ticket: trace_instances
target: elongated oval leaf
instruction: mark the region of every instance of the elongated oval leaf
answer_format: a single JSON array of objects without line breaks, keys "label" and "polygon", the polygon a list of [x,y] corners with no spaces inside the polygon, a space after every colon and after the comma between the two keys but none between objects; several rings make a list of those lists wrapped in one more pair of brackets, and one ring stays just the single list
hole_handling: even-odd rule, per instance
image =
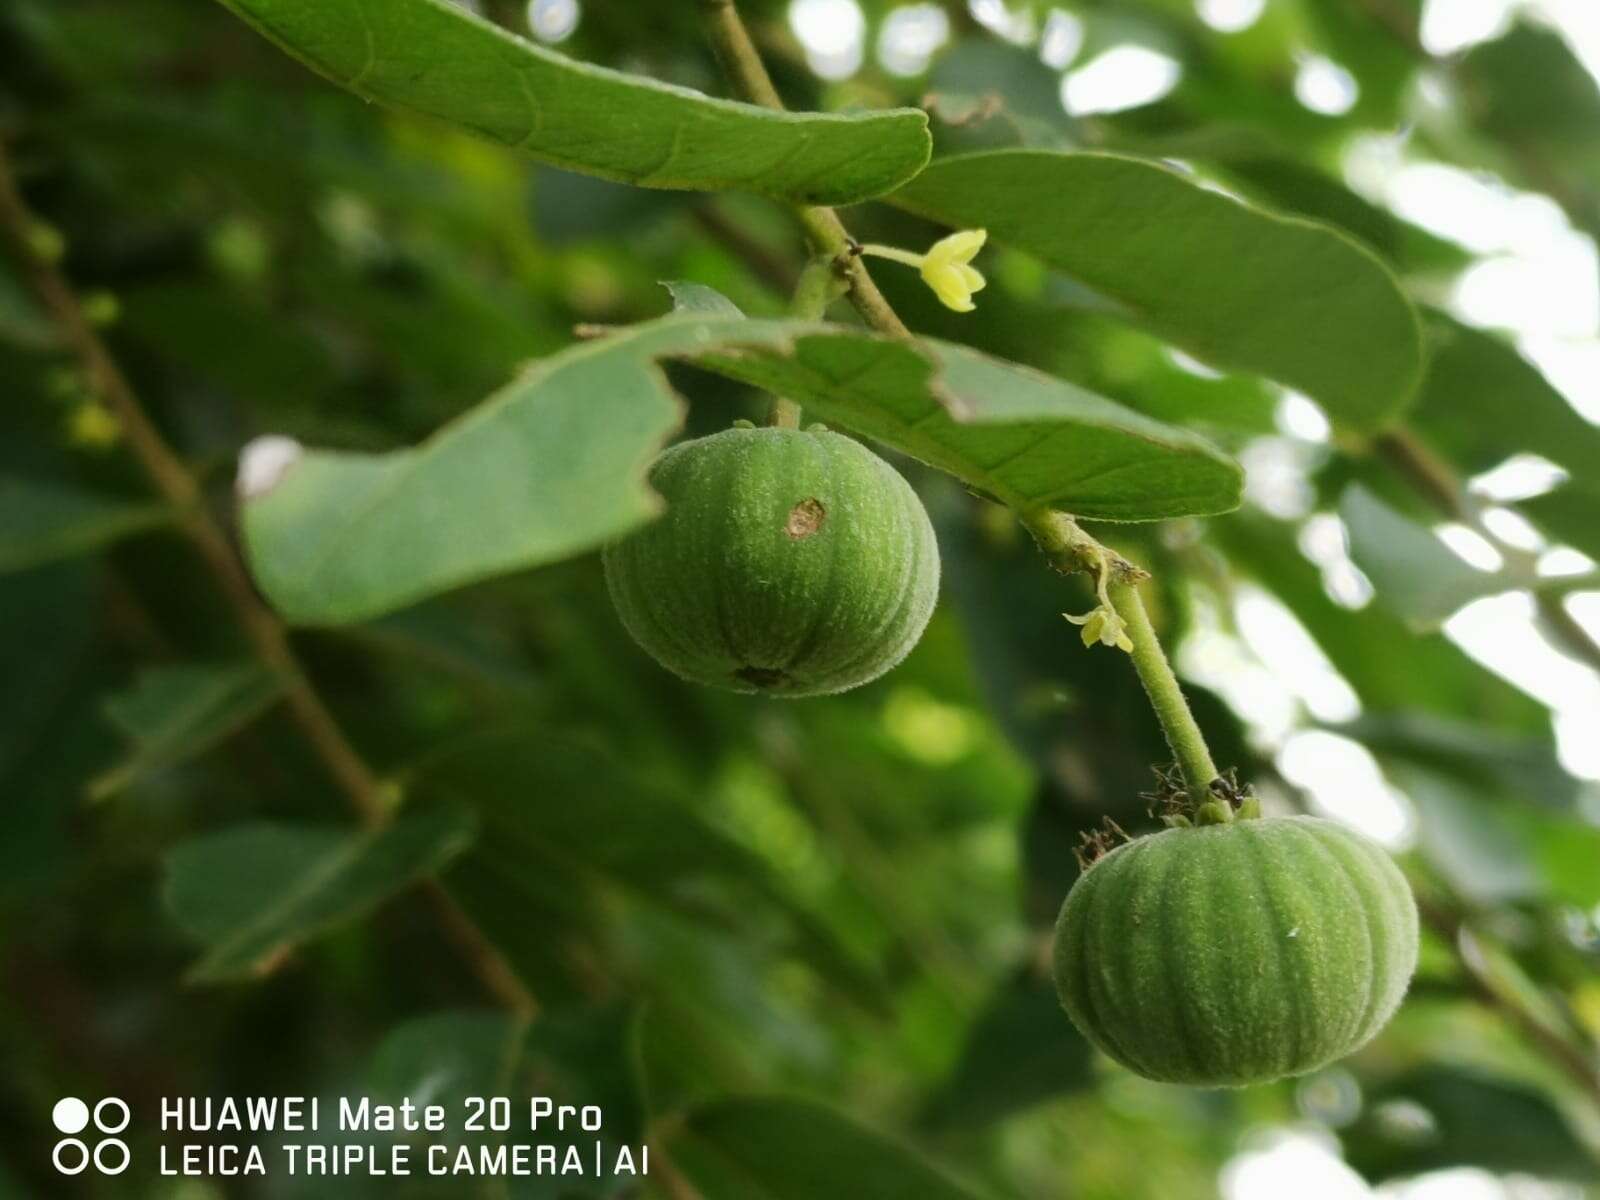
[{"label": "elongated oval leaf", "polygon": [[1241,475],[1235,464],[1198,435],[1148,418],[1084,388],[954,343],[925,339],[915,345],[839,333],[800,338],[777,354],[767,347],[738,347],[730,354],[709,351],[695,357],[701,365],[800,401],[809,415],[850,428],[948,472],[1015,509],[1056,508],[1099,520],[1134,521],[1224,512],[1238,506]]},{"label": "elongated oval leaf", "polygon": [[52,483],[34,482],[16,478],[0,478],[0,573],[25,569],[58,559],[92,553],[120,539],[161,525],[171,518],[166,510],[157,505],[108,498]]},{"label": "elongated oval leaf", "polygon": [[917,456],[1018,509],[1056,506],[1089,518],[1141,520],[1224,511],[1238,504],[1239,468],[1197,435],[1158,422],[1062,381],[943,342],[904,343],[845,328],[794,322],[678,317],[655,322],[544,359],[516,382],[418,447],[383,455],[307,453],[267,491],[246,501],[242,525],[257,580],[282,613],[296,622],[342,622],[373,616],[461,583],[582,554],[658,512],[659,501],[643,482],[650,457],[678,422],[679,406],[659,369],[658,359],[689,361],[800,400],[812,414]]},{"label": "elongated oval leaf", "polygon": [[1347,489],[1338,508],[1349,533],[1351,557],[1371,581],[1378,597],[1390,610],[1419,629],[1435,629],[1461,606],[1486,596],[1513,589],[1517,582],[1500,573],[1481,570],[1462,559],[1431,531],[1388,506],[1364,487],[1355,485]]},{"label": "elongated oval leaf", "polygon": [[415,879],[437,870],[471,844],[476,827],[469,810],[444,806],[398,820],[383,830],[359,833],[324,828],[255,823],[238,826],[182,844],[168,857],[165,899],[168,910],[190,935],[206,946],[206,953],[189,974],[191,980],[212,982],[244,978],[260,973],[285,951],[339,923],[366,912]]},{"label": "elongated oval leaf", "polygon": [[721,1101],[692,1111],[670,1145],[673,1160],[684,1170],[705,1200],[812,1200],[824,1196],[857,1196],[883,1200],[976,1200],[977,1194],[941,1171],[908,1146],[863,1127],[848,1118],[818,1104],[796,1099],[752,1098]]},{"label": "elongated oval leaf", "polygon": [[1121,309],[1119,315],[1220,368],[1256,372],[1296,388],[1316,399],[1340,425],[1359,433],[1380,429],[1402,414],[1419,382],[1422,358],[1419,318],[1377,256],[1343,234],[1312,222],[1275,216],[1194,184],[1157,163],[1104,154],[1003,150],[939,159],[892,197],[900,207],[956,227],[986,227],[996,239],[1027,251],[1092,288]]},{"label": "elongated oval leaf", "polygon": [[850,203],[888,192],[923,168],[931,148],[925,114],[909,108],[857,115],[791,114],[708,97],[690,90],[577,62],[512,35],[444,0],[221,0],[226,6],[307,66],[367,99],[453,122],[554,165],[638,186],[698,190],[744,190],[810,204]]},{"label": "elongated oval leaf", "polygon": [[107,715],[133,743],[128,759],[90,782],[90,797],[97,800],[108,798],[138,778],[195,758],[249,723],[276,701],[282,685],[273,674],[257,663],[188,663],[151,668],[142,673],[131,688],[107,699]]}]

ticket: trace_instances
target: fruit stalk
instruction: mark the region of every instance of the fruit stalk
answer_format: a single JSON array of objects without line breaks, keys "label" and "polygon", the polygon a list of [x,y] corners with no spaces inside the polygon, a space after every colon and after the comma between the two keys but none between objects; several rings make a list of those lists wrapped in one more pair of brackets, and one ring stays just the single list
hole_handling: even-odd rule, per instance
[{"label": "fruit stalk", "polygon": [[[1131,655],[1134,665],[1171,749],[1179,763],[1195,803],[1203,803],[1209,795],[1210,783],[1219,776],[1202,733],[1194,718],[1152,625],[1136,583],[1114,579],[1108,586],[1108,594],[1133,644]],[[1230,812],[1229,806],[1224,804],[1220,811]]]},{"label": "fruit stalk", "polygon": [[[829,304],[843,293],[847,286],[837,274],[832,260],[827,258],[814,258],[807,263],[797,283],[789,308],[791,316],[804,320],[822,320]],[[769,415],[769,424],[780,428],[799,429],[803,410],[798,403],[782,397],[774,397]]]}]

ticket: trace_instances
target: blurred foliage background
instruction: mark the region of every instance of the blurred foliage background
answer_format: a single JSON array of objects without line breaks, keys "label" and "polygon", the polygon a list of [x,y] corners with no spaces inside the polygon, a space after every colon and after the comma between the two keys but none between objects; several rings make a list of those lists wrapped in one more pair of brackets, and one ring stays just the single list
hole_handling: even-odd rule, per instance
[{"label": "blurred foliage background", "polygon": [[[1423,904],[1428,937],[1413,994],[1390,1029],[1355,1058],[1302,1081],[1219,1094],[1149,1084],[1094,1057],[1059,1012],[1042,964],[1079,835],[1108,815],[1135,831],[1165,745],[1125,658],[1083,648],[1059,614],[1090,607],[1084,584],[1052,575],[1008,515],[905,460],[939,528],[946,588],[931,630],[905,665],[866,689],[820,701],[773,703],[683,686],[636,650],[612,615],[595,555],[465,588],[371,623],[295,637],[313,684],[378,776],[426,797],[423,844],[382,846],[409,878],[439,872],[542,1006],[529,1031],[498,1015],[419,888],[351,889],[328,913],[299,913],[244,978],[215,944],[271,899],[288,865],[336,854],[351,826],[340,795],[103,403],[13,262],[0,260],[0,964],[0,1196],[505,1195],[461,1181],[172,1181],[152,1171],[160,1095],[473,1093],[496,1081],[607,1105],[608,1132],[656,1140],[706,1198],[820,1195],[787,1160],[839,1160],[910,1182],[932,1162],[978,1196],[1035,1198],[1564,1197],[1600,1194],[1600,756],[1598,556],[1600,91],[1577,36],[1588,6],[1362,0],[1114,0],[1033,5],[750,0],[743,10],[791,108],[929,107],[937,151],[1020,145],[1144,154],[1265,207],[1340,227],[1385,259],[1423,310],[1432,360],[1403,443],[1344,444],[1309,399],[1177,355],[1023,253],[994,249],[977,313],[945,313],[908,271],[877,276],[910,326],[1030,364],[1207,435],[1247,466],[1247,504],[1227,517],[1095,530],[1154,574],[1152,604],[1216,751],[1279,812],[1310,810],[1353,821],[1399,852]],[[756,198],[649,192],[563,174],[439,125],[384,113],[314,77],[216,5],[193,0],[12,0],[0,9],[0,119],[28,204],[62,236],[65,268],[141,400],[226,520],[237,451],[262,433],[361,451],[411,445],[590,324],[631,323],[666,311],[663,278],[715,286],[752,315],[781,314],[804,253],[787,213]],[[486,15],[580,58],[726,95],[693,4],[484,0]],[[128,1098],[136,1169],[116,1180],[50,1170],[50,1106],[63,1094]],[[684,370],[690,435],[761,412],[748,390]],[[920,248],[940,231],[885,205],[847,214],[860,238]],[[714,1164],[743,1152],[790,1181],[732,1186]],[[597,1195],[612,1189],[517,1180],[512,1196]],[[777,1094],[828,1106],[775,1110],[739,1098]]]}]

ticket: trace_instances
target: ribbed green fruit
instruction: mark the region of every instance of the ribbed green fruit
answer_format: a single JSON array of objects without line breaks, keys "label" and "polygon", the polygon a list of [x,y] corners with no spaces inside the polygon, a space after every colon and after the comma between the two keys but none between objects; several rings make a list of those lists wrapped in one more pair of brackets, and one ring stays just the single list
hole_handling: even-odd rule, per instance
[{"label": "ribbed green fruit", "polygon": [[744,692],[793,697],[839,692],[875,679],[896,665],[920,638],[937,600],[939,561],[933,530],[921,503],[906,481],[883,460],[850,438],[820,429],[737,428],[671,447],[657,460],[649,479],[669,505],[664,517],[604,553],[608,586],[624,625],[641,646],[668,669],[688,680]]},{"label": "ribbed green fruit", "polygon": [[1062,1004],[1078,1029],[1111,1057],[1149,1079],[1203,1086],[1241,1086],[1308,1072],[1356,1050],[1384,1027],[1405,994],[1417,959],[1417,912],[1408,883],[1385,852],[1366,838],[1329,820],[1297,816],[1172,829],[1125,843],[1088,868],[1071,889],[1057,923],[1053,970]]}]

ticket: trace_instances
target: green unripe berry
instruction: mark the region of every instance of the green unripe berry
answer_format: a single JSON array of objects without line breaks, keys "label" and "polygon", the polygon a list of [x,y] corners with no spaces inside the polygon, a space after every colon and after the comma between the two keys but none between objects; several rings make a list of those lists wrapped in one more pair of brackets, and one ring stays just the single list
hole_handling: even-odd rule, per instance
[{"label": "green unripe berry", "polygon": [[1241,1086],[1306,1073],[1359,1049],[1387,1023],[1406,992],[1418,955],[1417,911],[1408,883],[1386,853],[1365,837],[1326,819],[1296,816],[1174,828],[1123,844],[1086,869],[1066,898],[1057,926],[1053,968],[1061,1002],[1078,1030],[1112,1058],[1150,1079],[1202,1086]]},{"label": "green unripe berry", "polygon": [[891,466],[860,444],[835,432],[770,428],[736,428],[669,448],[656,462],[649,479],[668,504],[664,517],[604,552],[604,563],[610,592],[626,629],[659,663],[687,680],[744,692],[794,697],[843,691],[877,678],[897,664],[918,641],[936,603],[940,563],[931,523],[913,490]]}]

